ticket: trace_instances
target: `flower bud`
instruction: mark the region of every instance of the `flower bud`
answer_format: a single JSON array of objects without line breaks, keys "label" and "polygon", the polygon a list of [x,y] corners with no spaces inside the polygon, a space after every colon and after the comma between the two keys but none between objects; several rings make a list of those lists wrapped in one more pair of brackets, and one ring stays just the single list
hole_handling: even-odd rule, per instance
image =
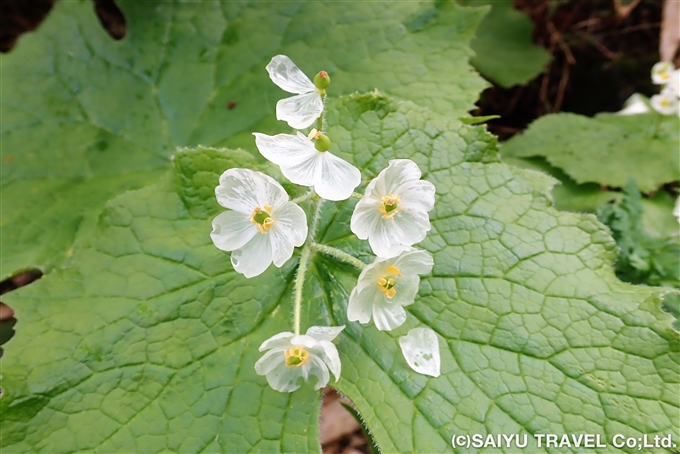
[{"label": "flower bud", "polygon": [[318,89],[322,91],[326,89],[330,84],[330,77],[326,71],[320,71],[314,78],[314,84]]},{"label": "flower bud", "polygon": [[321,152],[324,152],[329,150],[331,143],[330,139],[325,135],[324,134],[320,134],[317,138],[315,142],[315,149]]}]

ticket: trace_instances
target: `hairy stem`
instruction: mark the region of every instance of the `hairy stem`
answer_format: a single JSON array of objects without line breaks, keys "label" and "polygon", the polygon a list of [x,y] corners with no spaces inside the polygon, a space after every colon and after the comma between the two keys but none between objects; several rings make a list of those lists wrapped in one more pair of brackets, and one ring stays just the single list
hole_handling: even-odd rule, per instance
[{"label": "hairy stem", "polygon": [[325,107],[327,95],[324,93],[322,96],[322,101],[324,108],[322,112],[317,121],[317,131],[322,132],[323,132],[323,119],[325,111]]},{"label": "hairy stem", "polygon": [[313,246],[313,240],[320,215],[323,199],[318,199],[313,216],[311,225],[308,231],[308,236],[305,244],[303,247],[295,281],[294,312],[294,334],[300,335],[302,297],[305,275],[307,270],[307,266],[310,258]]},{"label": "hairy stem", "polygon": [[354,266],[362,271],[366,266],[366,264],[349,254],[341,250],[325,245],[316,243],[312,243],[311,246],[314,249],[325,254],[333,257],[341,261],[349,264]]},{"label": "hairy stem", "polygon": [[292,202],[298,204],[314,198],[316,195],[315,191],[312,188],[310,191],[292,200]]}]

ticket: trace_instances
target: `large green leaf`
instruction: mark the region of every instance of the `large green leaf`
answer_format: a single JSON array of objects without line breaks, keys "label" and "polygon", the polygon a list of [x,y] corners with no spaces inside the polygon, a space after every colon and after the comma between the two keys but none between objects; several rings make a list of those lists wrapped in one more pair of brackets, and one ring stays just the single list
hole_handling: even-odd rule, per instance
[{"label": "large green leaf", "polygon": [[[594,183],[588,183],[578,184],[561,170],[550,165],[542,157],[526,158],[509,157],[502,153],[502,161],[523,168],[544,172],[560,181],[553,187],[552,191],[555,207],[560,210],[595,213],[601,204],[621,201],[622,193],[606,188]],[[676,201],[667,191],[658,191],[642,199],[642,223],[647,233],[652,237],[663,239],[674,238],[676,243],[680,237],[680,230],[677,218],[672,214]]]},{"label": "large green leaf", "polygon": [[[432,232],[421,245],[435,256],[434,274],[424,277],[405,326],[388,333],[346,321],[346,299],[359,273],[322,255],[313,256],[304,290],[303,324],[347,324],[337,343],[344,369],[337,387],[354,401],[383,452],[450,452],[453,434],[492,433],[601,433],[609,443],[613,434],[677,434],[680,335],[671,329],[671,317],[660,310],[662,289],[626,285],[616,279],[611,267],[616,244],[593,215],[556,212],[546,194],[553,178],[496,162],[495,140],[481,128],[468,126],[415,105],[372,94],[345,98],[329,104],[328,123],[334,152],[358,165],[367,181],[396,157],[414,159],[437,189]],[[8,344],[3,364],[3,452],[157,452],[318,452],[319,395],[307,385],[291,395],[275,392],[253,370],[259,343],[276,333],[290,330],[295,259],[250,281],[233,272],[227,254],[217,250],[209,239],[211,217],[220,211],[211,195],[219,174],[229,166],[253,164],[243,152],[198,149],[181,151],[175,158],[175,170],[156,184],[121,196],[107,205],[89,245],[75,251],[73,266],[6,296],[18,315],[17,334]],[[401,355],[395,339],[417,324],[430,326],[440,335],[442,374],[438,379],[414,374]],[[347,224],[355,201],[324,204],[316,239],[369,259],[368,246],[351,235]]]},{"label": "large green leaf", "polygon": [[331,96],[377,88],[457,118],[468,114],[485,83],[466,62],[471,54],[468,45],[484,9],[463,8],[447,2],[350,3],[342,2],[176,2],[157,1],[121,2],[127,23],[127,36],[120,42],[113,41],[99,24],[90,1],[59,2],[38,32],[24,36],[14,53],[2,56],[2,258],[0,264],[0,279],[32,266],[49,271],[70,255],[74,240],[87,232],[108,199],[127,190],[148,184],[169,167],[169,157],[177,146],[225,144],[253,148],[252,131],[280,132],[285,125],[274,118],[275,100],[288,96],[270,81],[264,68],[273,55],[286,53],[309,75],[323,68],[332,74]]},{"label": "large green leaf", "polygon": [[503,155],[516,158],[543,157],[553,166],[562,170],[578,183],[595,183],[619,188],[625,185],[629,177],[634,178],[640,189],[646,192],[658,189],[662,184],[680,180],[680,123],[675,115],[665,116],[652,112],[647,114],[633,115],[620,115],[603,113],[591,118],[569,113],[564,113],[544,116],[536,121],[523,133],[514,137],[503,145]]},{"label": "large green leaf", "polygon": [[543,48],[532,43],[532,36],[533,24],[530,18],[513,7],[513,0],[458,0],[460,4],[477,6],[490,5],[490,11],[484,18],[477,29],[476,38],[472,41],[471,46],[475,53],[471,62],[477,70],[496,84],[506,88],[520,84],[525,84],[545,70],[552,56]]}]

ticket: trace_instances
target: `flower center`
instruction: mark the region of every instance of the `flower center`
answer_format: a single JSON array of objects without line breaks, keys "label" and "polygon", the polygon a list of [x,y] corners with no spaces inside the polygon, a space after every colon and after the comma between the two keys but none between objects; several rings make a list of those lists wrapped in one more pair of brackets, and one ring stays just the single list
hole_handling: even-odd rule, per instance
[{"label": "flower center", "polygon": [[382,215],[382,219],[392,219],[402,208],[400,200],[398,195],[392,194],[391,193],[386,196],[381,197],[382,205],[378,207]]},{"label": "flower center", "polygon": [[309,354],[307,350],[302,347],[294,346],[285,351],[285,363],[287,367],[300,367],[308,362],[309,358]]},{"label": "flower center", "polygon": [[266,233],[271,228],[275,221],[271,217],[271,213],[272,207],[269,205],[265,205],[264,210],[259,207],[256,207],[251,214],[249,218],[256,227],[260,233]]},{"label": "flower center", "polygon": [[402,276],[401,272],[397,266],[391,265],[386,271],[387,275],[383,277],[377,279],[379,289],[388,299],[392,299],[396,294],[396,287],[397,279]]}]

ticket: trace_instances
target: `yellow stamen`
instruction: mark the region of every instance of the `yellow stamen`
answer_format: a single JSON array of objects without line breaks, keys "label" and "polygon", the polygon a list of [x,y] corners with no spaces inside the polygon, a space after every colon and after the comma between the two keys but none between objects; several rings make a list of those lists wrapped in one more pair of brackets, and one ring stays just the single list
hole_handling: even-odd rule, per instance
[{"label": "yellow stamen", "polygon": [[386,196],[381,197],[382,204],[379,208],[379,210],[382,214],[382,219],[392,219],[402,208],[399,196],[391,193]]},{"label": "yellow stamen", "polygon": [[274,221],[271,217],[272,206],[268,205],[264,205],[264,210],[257,206],[253,211],[249,217],[252,223],[256,225],[256,227],[260,233],[266,233],[271,228],[274,223]]},{"label": "yellow stamen", "polygon": [[386,270],[387,274],[386,276],[377,279],[379,289],[388,299],[392,299],[397,293],[395,288],[398,278],[402,276],[401,272],[398,267],[392,265]]},{"label": "yellow stamen", "polygon": [[322,134],[321,131],[317,131],[316,127],[315,129],[314,127],[310,132],[307,137],[311,140],[314,139],[319,139]]},{"label": "yellow stamen", "polygon": [[308,362],[309,358],[309,354],[307,350],[302,347],[298,346],[294,346],[285,351],[285,362],[287,367],[300,367]]}]

